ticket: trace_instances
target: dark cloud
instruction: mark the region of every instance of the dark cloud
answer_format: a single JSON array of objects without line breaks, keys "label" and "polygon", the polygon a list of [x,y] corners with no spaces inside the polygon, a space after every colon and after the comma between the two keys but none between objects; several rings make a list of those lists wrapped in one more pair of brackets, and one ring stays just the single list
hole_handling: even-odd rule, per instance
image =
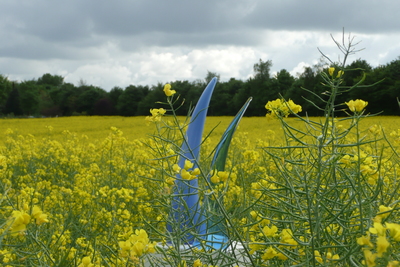
[{"label": "dark cloud", "polygon": [[253,13],[249,14],[243,22],[250,27],[266,28],[274,30],[319,30],[336,31],[341,28],[344,27],[353,32],[368,33],[383,33],[396,31],[400,32],[400,20],[396,19],[400,5],[399,1],[386,0],[378,1],[373,0],[367,1],[349,1],[345,0],[331,1],[321,1],[305,0],[301,1],[293,0],[288,0],[284,1],[258,1],[257,5]]},{"label": "dark cloud", "polygon": [[[119,79],[146,82],[157,80],[161,77],[198,77],[203,69],[213,69],[226,75],[242,75],[236,78],[249,77],[252,65],[260,58],[271,59],[276,69],[286,68],[290,70],[303,64],[310,64],[320,56],[317,47],[325,49],[335,48],[329,35],[340,36],[343,26],[347,32],[354,32],[367,40],[366,45],[375,52],[377,65],[384,59],[389,61],[398,50],[400,22],[397,18],[400,2],[391,0],[336,1],[294,0],[201,0],[67,0],[22,0],[18,1],[0,0],[0,67],[3,72],[20,77],[41,76],[43,71],[60,73],[75,78],[103,76],[101,81],[108,79],[104,74],[108,72]],[[169,62],[175,60],[174,64],[182,75],[168,71]],[[110,77],[108,85],[117,80]],[[373,52],[367,55],[373,58]]]},{"label": "dark cloud", "polygon": [[272,30],[318,30],[337,31],[344,27],[350,31],[357,31],[362,33],[396,31],[400,31],[400,20],[394,19],[400,9],[400,2],[387,0],[379,1],[333,1],[296,0],[274,1],[253,0],[217,1],[209,0],[195,1],[173,0],[138,0],[134,1],[122,0],[97,0],[81,1],[77,0],[61,1],[29,0],[31,1],[6,1],[0,15],[7,15],[9,19],[8,28],[3,30],[15,31],[24,35],[31,35],[49,42],[77,44],[91,42],[99,36],[108,36],[109,38],[128,37],[139,39],[143,42],[156,43],[157,45],[192,44],[212,45],[216,44],[249,45],[256,44],[258,39],[251,36],[255,29]]}]

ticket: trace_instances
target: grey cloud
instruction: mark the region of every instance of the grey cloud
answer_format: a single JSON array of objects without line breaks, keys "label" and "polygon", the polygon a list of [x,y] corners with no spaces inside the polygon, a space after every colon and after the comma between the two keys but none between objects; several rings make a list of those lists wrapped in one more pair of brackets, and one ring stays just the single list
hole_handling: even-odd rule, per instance
[{"label": "grey cloud", "polygon": [[[90,73],[89,69],[100,64],[104,69],[113,60],[130,69],[146,62],[152,62],[151,55],[161,52],[171,53],[175,56],[185,56],[196,50],[207,51],[211,49],[227,50],[231,47],[240,48],[247,48],[257,51],[256,60],[262,54],[264,60],[271,59],[276,69],[286,68],[290,70],[300,62],[309,62],[320,57],[316,47],[325,48],[330,47],[329,33],[333,33],[339,36],[343,26],[347,32],[359,33],[363,37],[370,36],[382,46],[381,50],[393,49],[389,51],[380,51],[372,41],[365,44],[368,48],[384,55],[379,55],[379,60],[389,58],[398,51],[400,22],[397,18],[400,2],[391,0],[368,0],[358,1],[338,0],[334,1],[298,0],[115,0],[51,0],[24,0],[18,1],[0,0],[0,61],[3,72],[11,74],[24,72],[29,78],[35,73],[54,70],[64,73]],[[252,58],[235,72],[246,78],[254,62]],[[182,66],[193,69],[197,62],[185,62]],[[224,54],[225,58],[217,60],[229,62],[231,56]],[[158,74],[148,74],[148,79],[157,79]],[[206,55],[207,60],[199,68],[209,68]],[[136,74],[132,79],[139,79],[141,74]],[[53,62],[58,62],[59,67],[55,68]],[[98,69],[93,68],[93,73],[98,73]],[[381,43],[384,35],[386,44]],[[127,63],[127,57],[134,63]],[[116,74],[121,69],[114,68]],[[163,75],[171,76],[169,72]],[[308,34],[302,37],[303,32]]]},{"label": "grey cloud", "polygon": [[331,1],[321,1],[305,0],[301,1],[293,0],[288,0],[284,1],[259,1],[253,13],[248,16],[243,22],[250,27],[267,28],[275,30],[321,30],[336,31],[343,27],[351,31],[355,31],[363,33],[382,33],[387,32],[400,31],[400,20],[395,19],[398,15],[398,10],[400,10],[400,2],[389,0],[376,1],[372,0],[368,1],[349,1],[345,0]]},{"label": "grey cloud", "polygon": [[[222,33],[226,31],[248,31],[254,28],[276,30],[321,30],[336,31],[343,27],[347,28],[351,31],[370,32],[399,31],[400,27],[400,21],[395,19],[400,8],[400,2],[390,0],[376,1],[347,1],[343,0],[335,1],[294,0],[276,1],[249,0],[221,1],[206,0],[198,1],[171,0],[167,1],[159,0],[138,0],[134,1],[122,0],[94,0],[82,1],[76,0],[62,1],[58,0],[48,1],[31,0],[26,2],[14,1],[7,1],[4,9],[0,14],[12,14],[15,24],[24,25],[18,29],[23,34],[31,34],[48,41],[61,42],[74,42],[79,39],[93,38],[94,35],[105,36],[140,36],[160,33],[185,36],[193,36],[211,32]],[[224,42],[214,38],[201,42],[212,44]],[[224,35],[220,34],[220,39],[224,40]]]},{"label": "grey cloud", "polygon": [[167,1],[142,0],[136,1],[117,0],[113,1],[103,0],[79,1],[75,0],[65,1],[32,1],[28,4],[8,3],[7,9],[0,10],[0,14],[11,13],[15,23],[23,25],[19,33],[34,35],[42,39],[52,41],[73,41],[77,38],[87,38],[93,35],[128,36],[161,32],[172,34],[198,34],[213,31],[223,32],[227,29],[234,29],[240,25],[241,11],[245,8],[244,1],[214,1],[210,0],[196,1],[173,0]]},{"label": "grey cloud", "polygon": [[132,51],[136,52],[144,47],[148,48],[151,47],[170,47],[179,46],[184,49],[186,47],[191,49],[198,48],[198,49],[210,46],[229,46],[233,45],[238,46],[252,46],[262,41],[263,37],[259,32],[250,30],[246,31],[236,30],[227,30],[222,32],[215,31],[211,31],[201,34],[196,32],[184,34],[159,32],[145,33],[138,35],[127,37],[122,37],[117,40],[119,40],[118,44],[122,50],[127,52]]},{"label": "grey cloud", "polygon": [[252,0],[224,0],[216,1],[210,0],[194,1],[172,0],[166,1],[152,0],[131,2],[123,1],[99,1],[101,4],[95,6],[90,12],[92,18],[95,24],[95,31],[99,33],[127,35],[150,32],[157,32],[180,33],[185,34],[198,32],[202,33],[210,31],[223,31],[240,25],[241,19],[247,11],[247,8],[252,6]]}]

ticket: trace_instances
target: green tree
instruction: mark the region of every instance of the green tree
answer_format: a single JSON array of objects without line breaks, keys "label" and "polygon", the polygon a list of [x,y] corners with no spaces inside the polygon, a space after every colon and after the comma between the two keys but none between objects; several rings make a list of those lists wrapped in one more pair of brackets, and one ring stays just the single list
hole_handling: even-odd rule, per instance
[{"label": "green tree", "polygon": [[253,68],[254,72],[254,77],[247,80],[247,81],[241,89],[238,95],[238,99],[244,101],[249,97],[253,97],[253,101],[246,111],[246,116],[262,116],[265,112],[265,104],[270,100],[276,99],[279,95],[279,93],[274,86],[271,86],[270,76],[270,69],[272,65],[272,61],[269,60],[264,62],[260,59],[258,63],[254,64]]},{"label": "green tree", "polygon": [[79,96],[77,100],[77,112],[82,113],[80,114],[94,115],[94,113],[95,103],[106,96],[106,91],[98,87],[90,86],[84,86],[83,91]]},{"label": "green tree", "polygon": [[218,84],[215,90],[214,95],[210,103],[209,114],[217,116],[232,116],[236,114],[247,99],[248,97],[241,98],[237,97],[238,92],[243,86],[243,81],[234,79],[236,78],[232,78],[227,82],[222,82]]},{"label": "green tree", "polygon": [[76,112],[77,108],[77,101],[79,97],[79,90],[73,84],[69,83],[64,83],[60,88],[60,90],[56,97],[56,104],[59,106],[61,114],[65,116],[69,116]]},{"label": "green tree", "polygon": [[399,115],[399,107],[397,102],[397,98],[400,97],[400,56],[398,59],[394,60],[387,64],[376,67],[371,72],[366,74],[366,83],[375,83],[373,87],[367,88],[360,87],[350,93],[351,99],[362,99],[368,102],[368,111],[372,113],[382,113],[384,115]]},{"label": "green tree", "polygon": [[23,115],[23,112],[21,107],[20,98],[19,92],[17,87],[14,82],[12,85],[13,88],[8,96],[8,97],[5,104],[4,111],[5,114],[12,114],[16,116],[20,116]]},{"label": "green tree", "polygon": [[318,116],[323,115],[323,110],[319,109],[315,105],[310,103],[311,101],[320,107],[323,104],[320,99],[325,97],[324,92],[325,88],[323,87],[321,78],[320,71],[327,71],[325,70],[321,70],[320,65],[316,65],[313,67],[305,66],[303,73],[301,73],[298,79],[294,81],[292,85],[285,95],[286,98],[290,98],[296,103],[302,106],[302,111],[307,113],[307,115],[314,116]]},{"label": "green tree", "polygon": [[27,81],[24,81],[19,84],[18,89],[20,96],[20,101],[23,114],[28,115],[38,115],[39,113],[39,88],[35,80],[31,80]]},{"label": "green tree", "polygon": [[285,96],[286,93],[292,85],[294,83],[295,79],[286,69],[281,69],[276,75],[273,80],[276,81],[277,85],[277,91],[283,96]]},{"label": "green tree", "polygon": [[270,70],[272,66],[272,60],[262,61],[262,59],[259,59],[259,62],[255,64],[254,64],[253,68],[254,72],[254,79],[264,81],[266,81],[270,79]]},{"label": "green tree", "polygon": [[64,77],[57,75],[52,75],[48,73],[47,73],[42,76],[43,77],[38,78],[37,83],[39,85],[53,86],[60,87],[64,82]]},{"label": "green tree", "polygon": [[12,90],[12,82],[7,79],[9,78],[5,76],[0,74],[0,113],[4,111],[5,105],[9,95]]},{"label": "green tree", "polygon": [[100,99],[95,103],[94,104],[94,108],[93,115],[105,116],[114,115],[115,112],[114,107],[111,101],[108,97],[105,97]]},{"label": "green tree", "polygon": [[[140,86],[129,85],[129,86],[125,88],[124,92],[120,95],[118,99],[117,110],[119,115],[126,116],[132,116],[139,115],[139,105],[149,93],[149,89],[147,86],[143,86],[139,85]],[[148,114],[148,109],[147,112]]]},{"label": "green tree", "polygon": [[[194,94],[189,92],[196,88],[195,87],[194,83],[192,83],[187,80],[180,81],[178,80],[179,81],[170,82],[171,85],[174,90],[176,90],[178,95],[183,102],[184,99],[185,105],[181,106],[177,111],[177,114],[183,116],[188,114],[190,107],[195,105],[199,99],[199,97],[197,98],[193,98]],[[203,91],[205,87],[204,83],[202,90],[200,91]],[[214,93],[218,90],[215,88]],[[180,100],[179,103],[181,103]]]},{"label": "green tree", "polygon": [[108,93],[108,98],[110,101],[112,105],[112,114],[114,115],[118,114],[117,111],[118,100],[120,95],[124,92],[124,89],[120,88],[122,87],[114,86]]}]

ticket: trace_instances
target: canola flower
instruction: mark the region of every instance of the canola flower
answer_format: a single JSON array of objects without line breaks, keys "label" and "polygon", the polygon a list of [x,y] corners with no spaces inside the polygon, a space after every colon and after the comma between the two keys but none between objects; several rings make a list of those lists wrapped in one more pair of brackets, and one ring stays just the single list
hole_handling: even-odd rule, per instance
[{"label": "canola flower", "polygon": [[176,92],[175,90],[171,90],[171,85],[169,84],[167,84],[165,85],[163,90],[166,96],[169,97],[177,93]]},{"label": "canola flower", "polygon": [[302,111],[302,107],[299,105],[295,104],[292,100],[286,101],[282,99],[278,98],[278,99],[272,101],[268,101],[265,107],[269,112],[265,115],[268,117],[287,117],[291,114],[296,114]]},{"label": "canola flower", "polygon": [[356,100],[350,100],[349,102],[345,102],[345,103],[351,111],[355,113],[359,113],[363,111],[364,109],[368,104],[368,103],[369,102],[358,99]]},{"label": "canola flower", "polygon": [[147,116],[145,119],[148,121],[154,122],[158,122],[161,121],[162,116],[166,113],[166,110],[162,108],[158,109],[150,109],[150,113],[152,114],[151,118],[150,116]]},{"label": "canola flower", "polygon": [[[335,72],[335,68],[334,67],[330,67],[329,69],[328,67],[328,72],[331,77],[333,77]],[[340,78],[344,73],[344,71],[343,70],[339,70],[336,75],[336,78]]]},{"label": "canola flower", "polygon": [[21,233],[23,233],[26,229],[26,228],[30,221],[31,217],[31,216],[24,211],[21,211],[17,210],[12,212],[11,216],[8,220],[6,224],[6,230],[8,227],[11,234],[15,235]]},{"label": "canola flower", "polygon": [[388,218],[390,214],[388,211],[392,211],[393,208],[380,205],[378,214],[373,218],[373,227],[370,227],[364,236],[357,238],[357,244],[363,247],[364,257],[363,263],[367,266],[377,266],[377,262],[381,259],[385,259],[389,262],[387,266],[397,266],[400,262],[389,258],[395,254],[389,252],[390,248],[396,247],[396,243],[400,241],[399,235],[400,229],[400,224],[387,222],[382,224],[382,219]]}]

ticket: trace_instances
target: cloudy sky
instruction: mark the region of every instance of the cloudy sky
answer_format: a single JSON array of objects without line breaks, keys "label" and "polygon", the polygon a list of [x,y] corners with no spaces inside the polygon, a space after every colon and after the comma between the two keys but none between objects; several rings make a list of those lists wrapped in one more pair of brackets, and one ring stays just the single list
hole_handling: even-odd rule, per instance
[{"label": "cloudy sky", "polygon": [[355,41],[361,41],[357,48],[366,48],[350,58],[350,62],[359,58],[367,60],[373,67],[387,63],[400,57],[400,0],[344,0],[328,1],[306,0],[24,0],[0,0],[0,74],[6,75],[11,80],[25,80],[36,79],[47,73],[62,75],[66,81],[77,85],[80,80],[99,86],[108,91],[115,86],[125,87],[130,84],[152,85],[177,80],[190,80],[203,79],[209,71],[219,73],[223,81],[232,77],[245,80],[253,74],[253,65],[261,59],[273,61],[272,73],[285,68],[294,75],[302,71],[303,66],[316,64],[321,57],[318,48],[337,62],[340,53],[331,39],[331,34],[340,41],[343,28],[355,37]]}]

